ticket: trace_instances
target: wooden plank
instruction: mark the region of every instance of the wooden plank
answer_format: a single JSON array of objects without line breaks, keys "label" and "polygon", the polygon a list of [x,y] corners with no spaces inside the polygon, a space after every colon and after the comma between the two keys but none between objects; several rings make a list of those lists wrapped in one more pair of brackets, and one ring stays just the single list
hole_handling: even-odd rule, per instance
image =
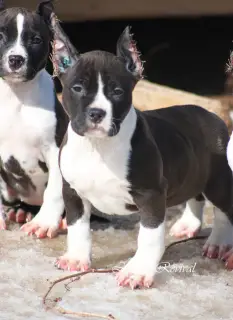
[{"label": "wooden plank", "polygon": [[[154,0],[94,0],[56,0],[56,11],[60,19],[64,21],[79,21],[92,20],[107,19],[130,18],[146,18],[172,16],[188,16],[211,15],[220,15],[233,13],[233,0],[227,0],[218,1],[208,0],[162,0],[158,1]],[[5,0],[7,7],[16,6],[22,6],[31,9],[35,8],[39,1],[35,0]]]}]

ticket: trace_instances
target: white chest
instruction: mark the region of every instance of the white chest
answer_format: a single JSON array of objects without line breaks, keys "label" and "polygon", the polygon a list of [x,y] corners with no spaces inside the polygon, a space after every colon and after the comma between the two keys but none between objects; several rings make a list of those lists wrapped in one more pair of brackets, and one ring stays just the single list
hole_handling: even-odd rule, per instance
[{"label": "white chest", "polygon": [[45,153],[49,150],[49,146],[54,142],[56,123],[56,116],[54,110],[54,90],[53,83],[46,71],[42,71],[35,79],[28,83],[15,84],[13,87],[0,78],[0,156],[3,163],[7,163],[12,156],[17,160],[23,170],[33,181],[37,187],[37,191],[41,194],[44,190],[48,175],[39,167],[39,161],[45,162]]},{"label": "white chest", "polygon": [[53,83],[46,71],[43,70],[36,78],[29,82],[10,85],[2,79],[0,79],[0,145],[3,145],[5,142],[13,144],[17,147],[19,141],[21,141],[20,145],[24,144],[37,145],[51,136],[51,131],[55,131],[56,119],[54,111],[54,90]]},{"label": "white chest", "polygon": [[68,133],[68,140],[61,153],[60,164],[62,174],[64,178],[77,193],[82,197],[90,201],[94,207],[103,212],[109,214],[117,214],[122,215],[132,213],[127,209],[127,205],[133,205],[134,203],[131,195],[129,191],[131,186],[127,179],[128,171],[128,165],[131,152],[131,146],[130,139],[121,139],[121,135],[105,139],[100,139],[94,142],[87,138],[76,135],[69,126]]}]

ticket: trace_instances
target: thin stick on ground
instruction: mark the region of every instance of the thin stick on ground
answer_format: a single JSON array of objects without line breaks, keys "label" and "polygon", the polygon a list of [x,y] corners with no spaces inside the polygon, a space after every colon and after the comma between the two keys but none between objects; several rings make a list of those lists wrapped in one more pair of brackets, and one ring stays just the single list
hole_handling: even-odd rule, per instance
[{"label": "thin stick on ground", "polygon": [[[50,308],[46,304],[48,297],[55,285],[61,282],[71,279],[74,279],[71,282],[78,280],[83,276],[87,274],[94,273],[111,273],[118,272],[120,268],[112,268],[110,269],[91,269],[87,271],[75,273],[58,279],[52,282],[47,291],[43,297],[43,304],[46,309]],[[116,318],[110,314],[108,315],[103,315],[86,312],[76,312],[70,311],[60,307],[54,307],[53,309],[61,314],[64,314],[71,315],[74,317],[81,318],[79,317],[86,318],[97,318],[111,320],[116,320]],[[205,236],[200,236],[202,235],[191,238],[185,239],[184,239],[174,242],[170,244],[166,247],[166,251],[175,245],[194,240],[203,239],[207,237]],[[60,301],[60,299],[56,299],[55,302]]]},{"label": "thin stick on ground", "polygon": [[110,320],[115,320],[117,319],[110,314],[106,316],[107,315],[102,315],[98,314],[83,312],[75,312],[64,309],[60,307],[57,307],[56,310],[57,311],[60,313],[65,315],[65,314],[74,316],[80,318],[80,317],[87,318],[98,318]]},{"label": "thin stick on ground", "polygon": [[168,245],[167,244],[166,251],[172,247],[179,244],[188,242],[196,240],[206,239],[209,236],[205,235],[201,235],[197,236],[189,238],[183,239],[173,242]]},{"label": "thin stick on ground", "polygon": [[[87,274],[94,273],[113,273],[119,271],[119,269],[116,269],[112,268],[110,269],[91,269],[87,271],[77,273],[60,278],[52,282],[47,291],[43,297],[43,304],[47,310],[48,308],[47,303],[48,297],[54,286],[59,283],[65,281],[69,279],[73,279],[78,280],[83,276]],[[55,307],[54,310],[62,314],[64,314],[71,315],[76,317],[91,318],[98,318],[111,320],[115,319],[116,320],[116,318],[110,314],[108,315],[103,315],[85,312],[75,312],[64,309],[60,307]]]}]

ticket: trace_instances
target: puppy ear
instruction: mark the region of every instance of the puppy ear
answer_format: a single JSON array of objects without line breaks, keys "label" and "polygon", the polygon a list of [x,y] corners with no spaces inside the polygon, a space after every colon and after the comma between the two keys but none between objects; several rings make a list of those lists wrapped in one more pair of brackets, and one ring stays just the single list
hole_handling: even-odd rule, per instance
[{"label": "puppy ear", "polygon": [[36,13],[43,17],[43,18],[47,24],[48,23],[50,22],[50,18],[51,14],[54,10],[53,0],[44,0],[46,1],[41,1],[38,6],[36,10]]},{"label": "puppy ear", "polygon": [[132,34],[130,34],[130,28],[131,27],[127,26],[119,38],[117,44],[117,56],[121,57],[124,61],[127,69],[130,73],[132,73],[136,80],[140,80],[143,76],[143,63],[140,58],[140,53],[137,48],[135,42],[132,37]]},{"label": "puppy ear", "polygon": [[52,52],[51,59],[53,64],[54,70],[54,76],[58,76],[62,83],[62,77],[66,74],[67,70],[71,67],[78,61],[79,57],[78,53],[74,46],[71,43],[68,37],[60,25],[58,20],[54,13],[52,13],[50,21],[53,34]]},{"label": "puppy ear", "polygon": [[233,51],[231,52],[230,53],[230,57],[226,65],[226,72],[228,73],[232,73],[233,69]]}]

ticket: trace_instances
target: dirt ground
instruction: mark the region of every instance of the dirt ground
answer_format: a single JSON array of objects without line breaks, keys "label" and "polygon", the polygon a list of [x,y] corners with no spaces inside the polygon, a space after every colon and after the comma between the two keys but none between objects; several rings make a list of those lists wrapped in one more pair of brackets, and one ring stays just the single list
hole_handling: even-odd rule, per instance
[{"label": "dirt ground", "polygon": [[[233,298],[233,273],[225,270],[223,264],[216,260],[211,261],[201,256],[201,250],[204,240],[196,240],[171,247],[165,254],[162,261],[172,265],[157,275],[154,287],[148,290],[132,290],[118,287],[113,274],[105,275],[92,274],[70,284],[67,291],[63,283],[57,286],[51,294],[51,298],[62,298],[58,306],[74,311],[92,312],[104,315],[112,314],[117,320],[134,320],[171,319],[175,320],[190,319],[224,320],[233,318],[232,302]],[[42,298],[49,286],[49,282],[70,273],[56,270],[53,265],[55,258],[64,252],[66,244],[66,235],[62,235],[52,240],[40,240],[26,236],[19,230],[17,225],[11,225],[9,231],[0,232],[0,258],[0,319],[5,320],[38,319],[49,320],[72,319],[67,316],[44,310],[42,304]],[[110,222],[93,222],[93,267],[103,268],[116,266],[120,266],[135,252],[138,226],[136,217],[126,219],[114,219]],[[168,210],[167,215],[167,230],[180,214],[181,207]],[[208,233],[208,228],[212,222],[212,209],[207,206],[205,214],[204,231]],[[167,244],[174,240],[167,233],[166,240]],[[173,267],[183,267],[182,272]]]}]

